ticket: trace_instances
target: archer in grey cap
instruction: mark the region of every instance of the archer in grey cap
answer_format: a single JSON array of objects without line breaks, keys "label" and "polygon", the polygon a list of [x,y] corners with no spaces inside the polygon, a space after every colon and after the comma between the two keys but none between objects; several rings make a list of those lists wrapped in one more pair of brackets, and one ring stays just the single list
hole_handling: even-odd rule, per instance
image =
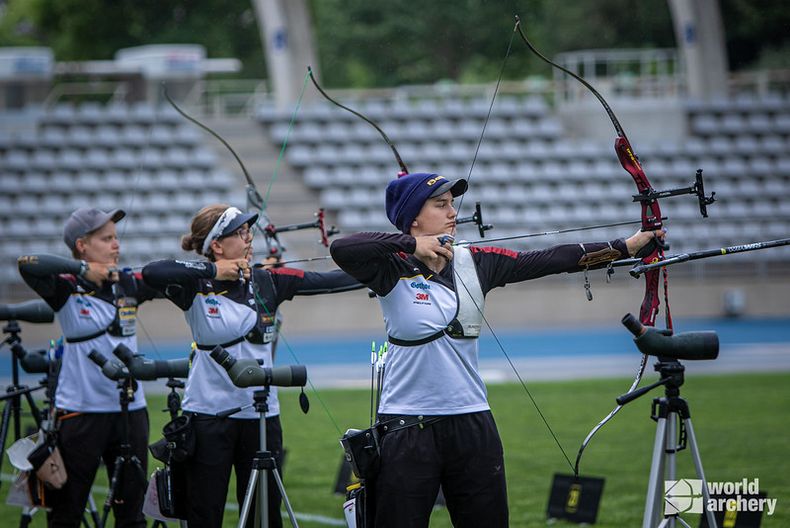
[{"label": "archer in grey cap", "polygon": [[66,244],[72,251],[75,251],[76,243],[77,239],[82,238],[105,225],[109,221],[116,223],[126,216],[126,212],[120,209],[115,209],[109,212],[105,212],[95,208],[80,208],[73,212],[65,224],[63,237]]}]

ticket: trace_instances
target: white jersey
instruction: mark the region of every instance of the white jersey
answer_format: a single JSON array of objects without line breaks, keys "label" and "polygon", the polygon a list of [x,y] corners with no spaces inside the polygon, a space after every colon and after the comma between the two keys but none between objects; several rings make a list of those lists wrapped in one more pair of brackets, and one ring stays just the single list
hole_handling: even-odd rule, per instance
[{"label": "white jersey", "polygon": [[[119,390],[116,382],[103,375],[100,368],[87,356],[93,349],[110,359],[116,359],[112,352],[118,344],[122,343],[134,352],[138,351],[136,335],[122,336],[114,336],[106,332],[90,340],[70,344],[67,340],[95,334],[109,327],[116,315],[116,308],[113,303],[93,295],[81,292],[79,287],[77,292],[71,294],[64,305],[55,313],[66,340],[63,351],[55,399],[57,407],[64,410],[90,413],[95,412],[120,412]],[[129,404],[129,410],[136,410],[146,407],[143,385],[139,383],[133,399]]]},{"label": "white jersey", "polygon": [[[253,403],[253,393],[262,387],[239,388],[233,385],[225,369],[210,357],[208,351],[196,350],[186,385],[183,403],[183,410],[207,414],[213,414],[234,408],[248,406]],[[212,292],[207,294],[198,294],[185,314],[186,319],[196,343],[210,345],[226,343],[248,333],[255,327],[257,314],[254,307],[234,301],[225,296]],[[271,335],[266,344],[254,344],[244,340],[225,349],[228,354],[237,359],[254,359],[262,362],[262,368],[273,368]],[[270,409],[266,417],[279,416],[280,410],[277,387],[272,385],[267,402]],[[256,411],[251,407],[230,416],[233,418],[248,419],[258,417]],[[274,322],[270,322],[265,328],[273,328]],[[262,318],[270,319],[267,315],[261,314]]]},{"label": "white jersey", "polygon": [[[240,341],[224,347],[227,353],[236,359],[256,359],[263,368],[273,368],[272,351],[277,332],[276,315],[279,304],[298,295],[308,295],[360,288],[361,284],[339,270],[325,273],[309,272],[284,267],[271,270],[255,269],[250,281],[222,281],[213,279],[216,269],[210,262],[161,261],[148,264],[142,272],[148,285],[159,290],[183,310],[194,340],[199,346],[210,347]],[[252,407],[254,392],[262,387],[239,388],[233,385],[226,371],[210,357],[210,351],[197,349],[195,353],[186,386],[183,408],[187,411],[214,415],[238,407],[251,406],[230,417],[248,419],[259,416]],[[278,416],[280,411],[277,387],[272,386],[268,400],[269,411],[266,416]]]},{"label": "white jersey", "polygon": [[[478,371],[478,339],[458,339],[445,334],[437,339],[417,346],[401,346],[390,343],[384,374],[384,384],[379,412],[383,414],[430,415],[449,415],[475,412],[489,409],[485,385]],[[427,280],[423,273],[408,277],[402,277],[388,294],[379,298],[388,335],[401,340],[414,341],[426,338],[447,328],[456,315],[458,303],[455,291],[439,282]]]}]

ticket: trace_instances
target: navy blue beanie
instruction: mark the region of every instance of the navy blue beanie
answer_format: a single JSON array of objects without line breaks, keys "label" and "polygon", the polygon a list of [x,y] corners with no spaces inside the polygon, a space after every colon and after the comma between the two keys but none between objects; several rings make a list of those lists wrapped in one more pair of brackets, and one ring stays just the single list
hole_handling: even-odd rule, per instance
[{"label": "navy blue beanie", "polygon": [[465,179],[449,180],[443,176],[431,173],[414,173],[405,175],[389,183],[386,190],[386,198],[385,202],[387,215],[390,222],[402,232],[408,234],[411,228],[411,224],[429,198],[440,195],[448,191],[452,192],[454,198],[466,192],[468,185]]}]

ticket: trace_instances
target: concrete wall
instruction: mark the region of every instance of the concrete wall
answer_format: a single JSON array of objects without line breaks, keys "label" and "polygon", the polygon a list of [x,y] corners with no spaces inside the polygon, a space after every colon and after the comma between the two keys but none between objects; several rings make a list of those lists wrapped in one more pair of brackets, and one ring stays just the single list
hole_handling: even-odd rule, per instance
[{"label": "concrete wall", "polygon": [[[586,301],[581,275],[577,275],[568,280],[544,279],[513,285],[494,291],[488,297],[485,315],[495,330],[526,328],[585,326],[616,324],[626,312],[637,314],[643,297],[644,282],[621,274],[610,284],[604,284],[602,273],[595,273],[591,278],[594,301]],[[746,278],[737,280],[709,279],[702,281],[691,279],[670,280],[670,300],[673,316],[677,322],[685,317],[718,316],[723,314],[723,300],[725,293],[735,288],[742,290],[745,296],[745,315],[759,317],[790,317],[790,280],[774,278]],[[299,298],[284,304],[285,335],[346,334],[357,332],[384,334],[378,300],[368,298],[366,289],[342,294]],[[182,312],[166,300],[150,302],[140,309],[144,329],[139,332],[140,343],[148,344],[147,331],[154,340],[191,340]],[[61,335],[57,323],[34,325],[23,323],[23,341],[30,346],[42,346],[48,339]],[[663,299],[658,325],[663,327]]]}]

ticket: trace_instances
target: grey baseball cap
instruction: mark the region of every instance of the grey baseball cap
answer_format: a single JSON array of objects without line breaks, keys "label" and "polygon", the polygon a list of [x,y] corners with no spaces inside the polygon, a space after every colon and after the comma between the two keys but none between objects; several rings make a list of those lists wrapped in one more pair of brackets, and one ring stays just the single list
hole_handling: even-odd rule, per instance
[{"label": "grey baseball cap", "polygon": [[83,237],[100,228],[110,221],[117,223],[126,216],[125,210],[117,209],[107,212],[94,208],[80,208],[73,212],[65,224],[63,235],[64,241],[71,250],[75,249],[76,240]]}]

